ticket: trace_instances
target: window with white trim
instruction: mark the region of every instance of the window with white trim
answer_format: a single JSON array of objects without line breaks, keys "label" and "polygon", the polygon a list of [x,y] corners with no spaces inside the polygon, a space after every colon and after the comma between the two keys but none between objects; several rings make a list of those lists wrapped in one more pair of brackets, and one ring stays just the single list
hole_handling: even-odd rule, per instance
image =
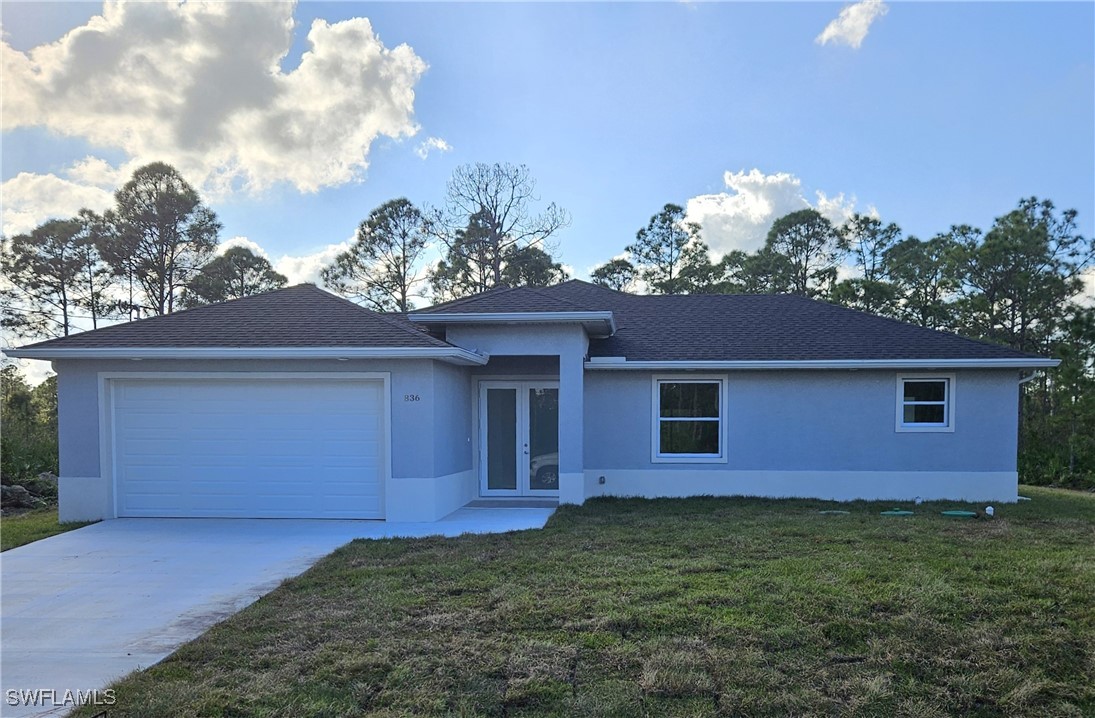
[{"label": "window with white trim", "polygon": [[898,386],[897,427],[899,431],[953,431],[953,376],[921,375],[905,375],[898,377]]},{"label": "window with white trim", "polygon": [[656,378],[654,390],[654,458],[662,460],[697,460],[702,461],[721,460],[723,456],[723,434],[722,427],[724,379],[698,379]]}]

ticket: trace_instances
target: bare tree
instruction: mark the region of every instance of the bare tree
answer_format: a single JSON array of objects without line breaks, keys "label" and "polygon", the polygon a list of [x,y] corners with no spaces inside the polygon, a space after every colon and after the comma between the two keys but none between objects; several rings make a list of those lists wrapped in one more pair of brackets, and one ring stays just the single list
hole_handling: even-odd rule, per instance
[{"label": "bare tree", "polygon": [[[528,247],[538,246],[550,255],[551,248],[546,241],[571,222],[569,213],[551,202],[541,213],[534,213],[531,206],[540,200],[535,193],[535,181],[526,165],[476,163],[458,167],[448,183],[445,207],[429,213],[427,226],[430,233],[438,238],[447,249],[444,266],[476,265],[470,270],[477,275],[480,264],[490,286],[498,286],[505,283],[504,271],[507,258]],[[450,278],[435,271],[430,277],[436,293],[440,288],[454,285]],[[467,240],[469,223],[475,224],[476,240],[472,245]]]}]

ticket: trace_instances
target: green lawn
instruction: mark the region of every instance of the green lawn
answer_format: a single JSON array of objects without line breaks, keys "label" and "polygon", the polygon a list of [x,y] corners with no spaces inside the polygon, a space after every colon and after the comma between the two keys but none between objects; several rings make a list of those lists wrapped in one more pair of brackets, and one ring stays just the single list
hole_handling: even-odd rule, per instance
[{"label": "green lawn", "polygon": [[[948,519],[937,511],[962,505],[926,504],[911,518],[879,517],[886,505],[734,499],[602,500],[559,510],[545,530],[483,537],[353,542],[152,668],[116,684],[119,703],[110,716],[402,716],[406,715],[575,716],[742,716],[835,715],[888,716],[1095,716],[1095,495],[1023,487],[1035,501],[997,508],[996,519]],[[819,515],[819,508],[848,508],[850,515]]]},{"label": "green lawn", "polygon": [[0,551],[4,551],[36,541],[51,536],[89,525],[89,522],[72,522],[62,524],[58,522],[57,507],[49,507],[26,512],[22,514],[0,518]]}]

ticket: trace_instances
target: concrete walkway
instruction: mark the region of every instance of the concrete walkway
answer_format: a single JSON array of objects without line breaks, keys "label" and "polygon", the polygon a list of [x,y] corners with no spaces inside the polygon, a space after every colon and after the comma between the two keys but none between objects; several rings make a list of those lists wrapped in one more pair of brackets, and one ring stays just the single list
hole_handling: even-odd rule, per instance
[{"label": "concrete walkway", "polygon": [[[126,673],[152,665],[221,620],[237,612],[337,548],[356,538],[448,536],[542,528],[554,510],[548,508],[464,508],[435,523],[393,523],[362,521],[196,519],[113,519],[0,553],[0,716],[62,715],[70,709],[51,705],[62,701],[65,691],[102,689]],[[57,697],[35,707],[9,705],[8,690],[54,689]]]}]

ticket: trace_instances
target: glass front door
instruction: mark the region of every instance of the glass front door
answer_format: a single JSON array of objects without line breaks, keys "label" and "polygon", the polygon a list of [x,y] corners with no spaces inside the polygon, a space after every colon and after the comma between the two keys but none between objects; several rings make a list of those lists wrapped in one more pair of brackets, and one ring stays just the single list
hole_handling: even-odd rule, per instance
[{"label": "glass front door", "polygon": [[480,457],[481,491],[482,495],[557,495],[559,475],[558,429],[559,425],[558,385],[544,382],[491,382],[480,384]]}]

